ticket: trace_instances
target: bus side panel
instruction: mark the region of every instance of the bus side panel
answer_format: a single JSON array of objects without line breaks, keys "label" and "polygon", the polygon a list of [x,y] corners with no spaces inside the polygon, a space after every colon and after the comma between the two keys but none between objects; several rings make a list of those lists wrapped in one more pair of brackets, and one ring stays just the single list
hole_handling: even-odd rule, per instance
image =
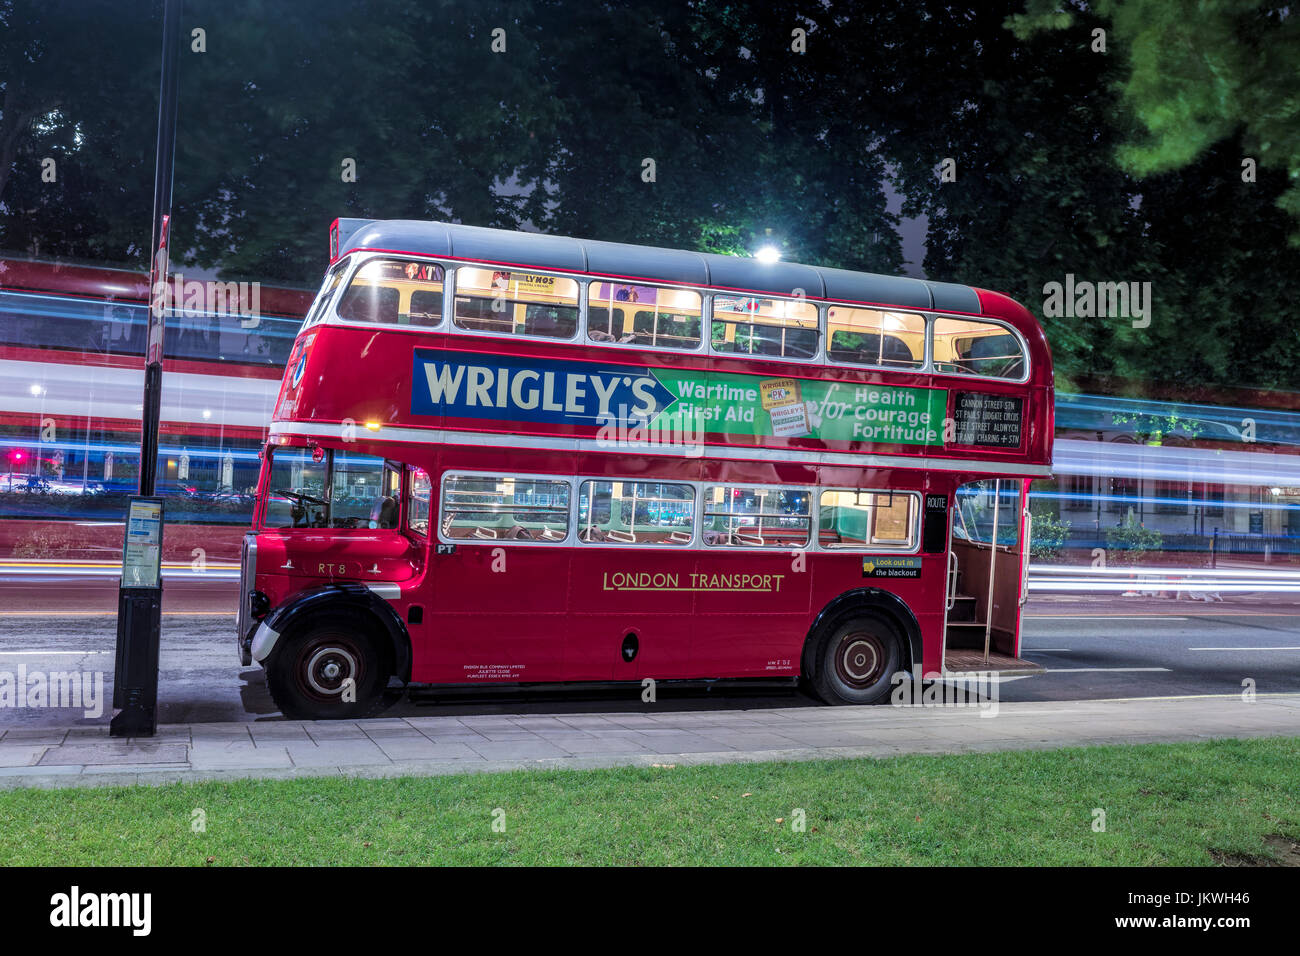
[{"label": "bus side panel", "polygon": [[[697,610],[693,641],[701,675],[723,677],[792,676],[798,673],[800,649],[809,624],[809,563],[817,558],[802,546],[812,531],[765,519],[767,526],[759,529],[752,520],[739,524],[736,529],[752,538],[761,537],[770,544],[785,539],[784,545],[745,548],[704,546],[698,551]],[[708,516],[721,499],[713,499],[708,488],[720,486],[731,489],[764,488],[812,489],[816,483],[816,468],[801,464],[721,459],[701,461],[701,477],[706,491],[699,526],[719,532]]]},{"label": "bus side panel", "polygon": [[427,652],[423,661],[416,659],[421,681],[476,683],[550,681],[567,679],[563,667],[567,612],[567,589],[562,585],[569,572],[569,550],[561,548],[474,544],[457,544],[455,553],[434,556],[432,563],[434,621],[425,645]]},{"label": "bus side panel", "polygon": [[813,556],[786,551],[705,549],[700,554],[699,570],[696,575],[697,615],[695,620],[693,645],[700,675],[721,677],[792,676],[798,674],[799,653],[809,622],[809,577],[805,562]]},{"label": "bus side panel", "polygon": [[[939,670],[944,615],[942,601],[935,594],[941,594],[946,575],[946,555],[920,555],[921,564],[919,576],[915,578],[875,578],[864,575],[863,563],[871,557],[862,553],[850,553],[839,555],[823,554],[818,557],[812,577],[812,614],[814,618],[820,611],[845,592],[863,588],[874,588],[898,597],[916,619],[921,632],[924,660],[911,662],[912,666],[925,666],[926,670]],[[909,663],[904,658],[903,667]]]},{"label": "bus side panel", "polygon": [[[689,641],[696,596],[691,585],[698,555],[694,549],[618,548],[582,544],[573,549],[569,585],[571,612],[565,644],[565,669],[568,679],[633,680],[649,677],[663,679],[697,676],[698,671]],[[636,648],[633,659],[624,659],[623,646],[631,634]]]},{"label": "bus side panel", "polygon": [[[898,597],[915,618],[921,631],[923,660],[911,661],[911,666],[937,670],[940,662],[947,574],[946,537],[943,553],[922,553],[924,494],[929,489],[932,473],[906,468],[869,470],[832,466],[821,466],[818,485],[824,489],[840,488],[902,492],[918,496],[913,532],[916,536],[916,549],[903,549],[883,543],[875,546],[868,544],[842,550],[825,549],[817,554],[812,590],[812,617],[848,590],[875,588]],[[875,569],[872,557],[907,558],[910,563],[920,560],[919,572],[913,577],[894,576]],[[951,494],[944,479],[940,479],[940,493]]]}]

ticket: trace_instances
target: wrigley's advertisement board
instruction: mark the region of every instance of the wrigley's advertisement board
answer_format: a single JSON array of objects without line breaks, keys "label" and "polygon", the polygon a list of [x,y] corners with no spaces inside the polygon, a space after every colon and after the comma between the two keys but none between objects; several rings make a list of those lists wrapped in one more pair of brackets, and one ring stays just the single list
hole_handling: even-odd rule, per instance
[{"label": "wrigley's advertisement board", "polygon": [[947,390],[848,384],[790,377],[773,378],[765,376],[500,355],[485,356],[431,349],[414,349],[411,410],[414,415],[487,420],[504,424],[550,424],[624,429],[635,428],[710,434],[942,446]]}]

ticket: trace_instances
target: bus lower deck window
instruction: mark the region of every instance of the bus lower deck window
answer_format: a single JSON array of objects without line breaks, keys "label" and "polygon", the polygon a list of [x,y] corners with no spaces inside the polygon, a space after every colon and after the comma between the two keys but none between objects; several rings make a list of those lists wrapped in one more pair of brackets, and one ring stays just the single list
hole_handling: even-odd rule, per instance
[{"label": "bus lower deck window", "polygon": [[756,547],[797,549],[807,546],[811,527],[810,512],[812,493],[809,489],[776,489],[735,486],[711,485],[704,489],[702,536],[705,546]]},{"label": "bus lower deck window", "polygon": [[609,480],[594,480],[581,482],[578,501],[578,537],[581,542],[627,545],[653,545],[671,547],[682,547],[692,544],[695,503],[695,491],[692,485],[659,482]]},{"label": "bus lower deck window", "polygon": [[449,475],[444,478],[440,530],[444,538],[469,541],[526,541],[555,543],[567,539],[569,522],[570,486],[567,481],[506,476]]},{"label": "bus lower deck window", "polygon": [[911,550],[915,547],[919,512],[916,494],[908,492],[879,492],[855,490],[824,490],[820,492],[818,541],[822,548],[883,549]]}]

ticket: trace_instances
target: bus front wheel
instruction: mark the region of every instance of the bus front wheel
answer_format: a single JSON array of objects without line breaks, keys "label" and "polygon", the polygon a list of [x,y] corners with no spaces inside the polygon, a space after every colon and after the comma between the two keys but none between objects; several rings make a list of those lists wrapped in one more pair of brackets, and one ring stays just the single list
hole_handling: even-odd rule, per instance
[{"label": "bus front wheel", "polygon": [[887,698],[892,687],[893,675],[902,669],[903,651],[902,638],[894,624],[882,613],[871,611],[862,611],[826,632],[817,649],[816,662],[812,685],[818,696],[827,704],[875,704]]},{"label": "bus front wheel", "polygon": [[267,666],[267,683],[272,697],[285,717],[300,719],[361,718],[375,713],[385,707],[389,670],[371,635],[372,631],[364,615],[347,608],[325,613],[315,614],[282,638]]}]

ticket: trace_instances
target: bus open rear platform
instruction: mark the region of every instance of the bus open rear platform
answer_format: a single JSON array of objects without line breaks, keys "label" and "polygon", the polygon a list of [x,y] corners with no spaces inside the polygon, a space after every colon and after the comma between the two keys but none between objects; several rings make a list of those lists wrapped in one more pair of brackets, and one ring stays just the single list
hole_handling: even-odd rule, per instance
[{"label": "bus open rear platform", "polygon": [[945,673],[990,672],[1021,672],[1027,674],[1043,672],[1042,666],[1029,661],[993,651],[989,653],[987,663],[982,649],[950,649],[946,651],[944,665]]}]

